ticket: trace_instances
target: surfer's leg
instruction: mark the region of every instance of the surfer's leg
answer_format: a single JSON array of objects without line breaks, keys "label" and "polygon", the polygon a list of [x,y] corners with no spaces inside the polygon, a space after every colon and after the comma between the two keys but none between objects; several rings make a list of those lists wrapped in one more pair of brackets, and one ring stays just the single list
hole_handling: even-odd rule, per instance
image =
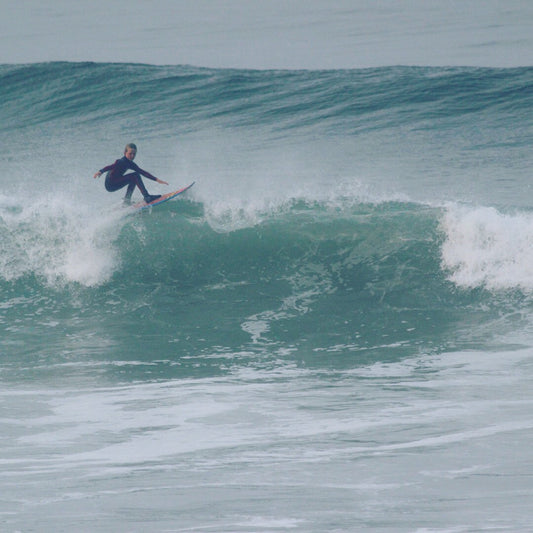
[{"label": "surfer's leg", "polygon": [[141,192],[143,196],[145,202],[148,203],[152,202],[158,199],[162,195],[150,195],[147,190],[140,175],[137,173],[133,173],[135,174],[130,174],[124,177],[130,177],[131,181],[130,185],[128,187],[128,191],[126,195],[126,202],[128,202],[130,197],[127,196],[131,186],[133,192],[134,187],[137,186]]},{"label": "surfer's leg", "polygon": [[137,173],[131,173],[114,179],[109,172],[106,177],[105,184],[106,190],[113,192],[118,190],[126,186],[128,186],[126,194],[126,198],[130,198],[136,186],[138,187],[143,197],[146,198],[150,196],[139,174]]},{"label": "surfer's leg", "polygon": [[134,173],[127,176],[131,176],[131,182],[134,187],[137,186],[137,187],[140,191],[143,197],[145,198],[150,195],[149,194],[144,184],[142,179],[138,173]]},{"label": "surfer's leg", "polygon": [[133,183],[129,183],[127,187],[127,190],[123,200],[124,205],[131,205],[131,201],[132,195],[137,184]]},{"label": "surfer's leg", "polygon": [[130,184],[130,180],[124,176],[120,176],[117,178],[112,176],[109,171],[106,176],[105,183],[105,187],[108,192],[113,192],[118,190]]},{"label": "surfer's leg", "polygon": [[129,183],[126,193],[125,198],[125,200],[130,200],[135,189],[136,185],[135,183]]},{"label": "surfer's leg", "polygon": [[132,183],[138,187],[142,194],[145,202],[149,203],[154,201],[161,197],[161,195],[150,195],[147,190],[140,175],[137,173],[133,174],[129,174],[128,176],[132,176]]},{"label": "surfer's leg", "polygon": [[124,200],[126,204],[130,203],[133,192],[135,187],[139,188],[145,202],[149,203],[159,198],[162,195],[150,195],[145,187],[141,177],[138,173],[132,173],[121,176],[115,179],[111,177],[110,173],[106,176],[105,185],[106,189],[111,192],[118,190],[126,186],[128,186]]}]

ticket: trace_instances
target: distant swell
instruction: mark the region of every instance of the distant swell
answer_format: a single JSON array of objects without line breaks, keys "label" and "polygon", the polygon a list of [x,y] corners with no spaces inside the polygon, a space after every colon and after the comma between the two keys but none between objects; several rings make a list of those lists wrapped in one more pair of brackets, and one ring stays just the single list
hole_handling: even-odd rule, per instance
[{"label": "distant swell", "polygon": [[[280,71],[222,70],[175,66],[164,67],[143,65],[76,63],[42,63],[32,65],[0,66],[0,94],[3,104],[0,119],[0,128],[5,129],[58,120],[74,119],[83,123],[94,121],[121,121],[132,106],[154,127],[161,128],[170,120],[199,125],[204,120],[221,125],[242,126],[260,123],[283,129],[306,128],[315,123],[324,131],[342,126],[343,131],[381,128],[406,120],[423,123],[430,119],[458,117],[495,108],[517,115],[533,103],[530,89],[532,68],[509,69],[398,67],[332,71]],[[349,126],[353,117],[358,120]]]}]

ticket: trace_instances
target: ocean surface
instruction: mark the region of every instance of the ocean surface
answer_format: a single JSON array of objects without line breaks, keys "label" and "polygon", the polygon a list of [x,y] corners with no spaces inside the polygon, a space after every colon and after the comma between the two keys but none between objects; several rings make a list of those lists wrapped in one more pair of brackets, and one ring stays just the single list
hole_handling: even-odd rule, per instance
[{"label": "ocean surface", "polygon": [[[95,62],[41,62],[0,66],[0,531],[183,532],[531,531],[533,500],[533,191],[532,187],[533,67],[504,68],[399,66],[337,70],[258,70]],[[168,187],[145,180],[150,193],[159,194],[196,182],[185,196],[137,215],[122,207],[122,192],[108,193],[93,173],[121,156],[126,142],[138,143],[137,164],[169,183]]]}]

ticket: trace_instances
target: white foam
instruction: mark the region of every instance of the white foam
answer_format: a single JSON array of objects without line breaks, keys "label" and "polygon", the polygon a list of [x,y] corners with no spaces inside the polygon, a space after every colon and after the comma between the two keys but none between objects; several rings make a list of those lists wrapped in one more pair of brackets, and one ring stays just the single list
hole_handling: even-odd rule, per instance
[{"label": "white foam", "polygon": [[193,194],[194,199],[202,203],[206,220],[214,231],[223,233],[256,226],[268,219],[290,211],[295,205],[310,206],[319,204],[326,209],[340,210],[350,209],[359,204],[379,204],[394,201],[406,202],[410,200],[406,195],[394,192],[380,190],[377,186],[370,186],[355,176],[340,177],[335,180],[329,179],[325,180],[319,176],[312,175],[307,171],[301,169],[292,173],[282,171],[251,174],[241,178],[244,182],[236,195],[234,185],[238,178],[234,176],[217,176],[211,180],[207,179],[196,185]]},{"label": "white foam", "polygon": [[0,199],[0,225],[3,235],[0,245],[0,277],[8,281],[15,280],[32,274],[52,285],[74,282],[87,286],[94,286],[109,280],[119,263],[118,256],[113,244],[119,232],[120,210],[99,212],[61,194],[53,196],[43,196],[23,201]]},{"label": "white foam", "polygon": [[441,226],[446,238],[442,247],[442,259],[443,267],[450,272],[449,279],[459,286],[472,288],[483,287],[494,290],[518,288],[528,291],[533,290],[533,213],[523,212],[504,214],[492,207],[472,207],[453,205],[447,207]]}]

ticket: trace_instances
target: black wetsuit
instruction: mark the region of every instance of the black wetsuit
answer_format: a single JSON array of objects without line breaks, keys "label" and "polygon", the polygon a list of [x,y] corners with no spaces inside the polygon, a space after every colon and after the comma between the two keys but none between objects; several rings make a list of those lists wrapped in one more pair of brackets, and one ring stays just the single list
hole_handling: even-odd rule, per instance
[{"label": "black wetsuit", "polygon": [[[125,156],[117,160],[112,164],[105,167],[100,170],[101,173],[107,172],[105,180],[105,188],[110,192],[116,191],[128,185],[128,187],[125,198],[130,200],[136,185],[145,199],[150,196],[141,178],[142,175],[149,179],[156,181],[156,177],[141,168],[132,161]],[[127,170],[133,170],[134,172],[125,175]]]}]

